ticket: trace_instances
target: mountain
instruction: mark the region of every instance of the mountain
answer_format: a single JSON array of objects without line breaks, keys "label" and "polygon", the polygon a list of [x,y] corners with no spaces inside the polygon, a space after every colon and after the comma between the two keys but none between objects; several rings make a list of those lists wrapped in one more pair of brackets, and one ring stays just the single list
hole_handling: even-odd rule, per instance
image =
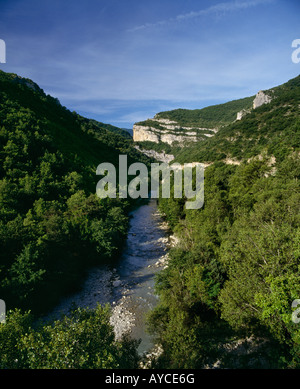
[{"label": "mountain", "polygon": [[[239,161],[253,157],[264,152],[275,156],[275,158],[282,158],[293,150],[299,146],[299,127],[300,75],[284,84],[264,92],[266,95],[272,97],[259,106],[255,105],[255,100],[253,108],[244,114],[242,118],[220,128],[218,132],[211,138],[193,145],[189,149],[188,156],[183,149],[178,152],[177,157],[178,161],[204,161],[209,162],[228,159]],[[256,100],[259,100],[261,92]]]},{"label": "mountain", "polygon": [[92,119],[87,119],[101,130],[103,131],[104,129],[106,130],[122,136],[128,139],[131,139],[132,137],[132,133],[131,135],[130,130],[123,129],[109,124],[105,124]]},{"label": "mountain", "polygon": [[175,156],[175,161],[182,162],[197,162],[210,163],[217,160],[233,161],[237,163],[243,159],[252,157],[265,151],[279,158],[284,154],[290,152],[299,142],[299,95],[300,75],[284,84],[265,91],[259,91],[257,95],[234,101],[197,110],[187,110],[181,109],[159,113],[152,119],[135,124],[133,128],[134,132],[133,139],[139,144],[140,148],[164,151]]},{"label": "mountain", "polygon": [[31,309],[35,312],[44,312],[66,293],[78,286],[85,269],[92,264],[110,260],[118,253],[127,234],[129,202],[116,199],[99,199],[96,195],[96,167],[102,162],[111,162],[118,169],[119,154],[127,154],[129,163],[136,161],[148,163],[148,158],[133,147],[133,140],[127,132],[116,127],[85,118],[61,105],[58,99],[46,94],[39,86],[29,79],[0,71],[0,247],[0,294],[9,309],[16,307]]},{"label": "mountain", "polygon": [[184,109],[178,109],[170,111],[161,112],[157,114],[153,118],[134,124],[133,129],[133,137],[135,141],[140,142],[149,141],[155,143],[165,143],[165,147],[168,145],[178,146],[182,147],[188,143],[207,139],[211,137],[223,126],[232,123],[243,111],[247,112],[252,106],[254,97],[241,99],[232,101],[224,104],[212,106],[201,109],[190,110]]}]

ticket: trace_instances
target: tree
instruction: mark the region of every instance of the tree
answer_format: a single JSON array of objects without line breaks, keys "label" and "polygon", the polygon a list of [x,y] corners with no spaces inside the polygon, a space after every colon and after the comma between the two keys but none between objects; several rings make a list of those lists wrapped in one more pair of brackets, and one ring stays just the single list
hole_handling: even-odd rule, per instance
[{"label": "tree", "polygon": [[93,310],[76,308],[72,310],[69,315],[50,323],[41,323],[33,325],[33,316],[28,312],[23,314],[18,310],[8,312],[6,324],[0,326],[0,368],[39,369],[85,369],[136,368],[139,359],[137,351],[138,342],[130,339],[125,336],[120,340],[116,341],[113,329],[109,322],[110,310],[108,306],[104,307],[99,305]]}]

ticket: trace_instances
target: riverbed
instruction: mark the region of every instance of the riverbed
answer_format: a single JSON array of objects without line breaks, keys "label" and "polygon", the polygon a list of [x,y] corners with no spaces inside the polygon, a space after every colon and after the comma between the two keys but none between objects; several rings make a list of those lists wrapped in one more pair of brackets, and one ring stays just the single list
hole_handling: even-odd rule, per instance
[{"label": "riverbed", "polygon": [[154,293],[155,274],[167,265],[168,256],[167,251],[170,243],[167,225],[163,220],[157,208],[156,200],[151,199],[148,203],[139,207],[131,213],[130,226],[126,243],[120,258],[111,265],[103,265],[90,269],[80,292],[63,299],[50,315],[57,318],[60,313],[67,314],[73,303],[78,307],[95,308],[99,302],[102,306],[108,302],[112,308],[111,324],[114,328],[116,338],[120,338],[124,333],[129,332],[134,339],[141,339],[138,351],[141,355],[151,349],[154,345],[150,335],[146,331],[145,315],[158,303],[158,297]]}]

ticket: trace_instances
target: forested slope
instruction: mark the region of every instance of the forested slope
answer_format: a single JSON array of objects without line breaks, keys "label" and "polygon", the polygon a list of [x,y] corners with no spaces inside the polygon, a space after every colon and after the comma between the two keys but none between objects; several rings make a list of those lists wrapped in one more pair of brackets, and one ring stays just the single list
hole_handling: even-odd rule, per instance
[{"label": "forested slope", "polygon": [[100,162],[111,162],[117,167],[120,153],[128,154],[129,160],[147,160],[132,147],[132,139],[122,136],[122,130],[117,133],[116,128],[84,118],[60,105],[58,100],[46,94],[32,81],[1,72],[0,77],[0,232],[0,295],[6,302],[8,309],[15,307],[30,308],[37,312],[45,311],[62,295],[78,285],[82,272],[88,265],[112,258],[118,251],[127,232],[127,214],[129,203],[111,199],[100,200],[95,196],[97,182],[96,167]]},{"label": "forested slope", "polygon": [[89,266],[111,261],[119,253],[127,234],[130,200],[100,199],[96,196],[96,167],[102,162],[111,162],[118,169],[119,154],[127,154],[129,162],[138,161],[148,162],[147,158],[134,149],[132,140],[128,133],[115,127],[84,118],[62,106],[57,99],[45,94],[43,90],[31,80],[0,71],[0,298],[6,302],[6,324],[0,324],[0,368],[127,368],[136,367],[138,362],[137,343],[128,339],[116,340],[110,321],[110,308],[99,306],[96,310],[76,309],[68,316],[52,323],[36,322],[39,315],[48,312],[63,296],[79,287],[82,278]]},{"label": "forested slope", "polygon": [[190,110],[186,109],[177,109],[169,111],[165,111],[158,113],[155,117],[159,119],[164,119],[173,120],[183,127],[191,127],[214,128],[229,124],[235,121],[238,111],[251,109],[254,96],[241,99],[235,100],[222,104],[214,105],[199,109]]},{"label": "forested slope", "polygon": [[300,141],[299,127],[300,127],[299,105],[300,95],[300,75],[284,84],[267,91],[272,97],[272,102],[253,109],[240,120],[221,127],[214,137],[196,143],[190,147],[181,149],[176,155],[176,159],[180,162],[190,162],[194,161],[211,162],[228,158],[238,160],[243,160],[257,155],[263,151],[275,156],[277,160],[281,160],[295,148],[299,147]]},{"label": "forested slope", "polygon": [[[178,158],[179,162],[208,161],[212,164],[205,169],[205,180],[204,205],[202,209],[185,211],[183,199],[160,199],[160,208],[179,239],[178,245],[170,251],[169,266],[158,275],[156,286],[161,301],[150,317],[150,327],[165,351],[159,362],[159,367],[198,368],[210,366],[242,368],[300,367],[300,326],[292,320],[292,302],[300,297],[300,272],[299,263],[300,245],[299,136],[300,76],[273,90],[276,96],[273,101],[258,108],[240,121],[223,128],[215,137],[203,142],[199,142],[190,148],[183,148]],[[222,161],[226,158],[236,158],[240,165],[227,164]]]}]

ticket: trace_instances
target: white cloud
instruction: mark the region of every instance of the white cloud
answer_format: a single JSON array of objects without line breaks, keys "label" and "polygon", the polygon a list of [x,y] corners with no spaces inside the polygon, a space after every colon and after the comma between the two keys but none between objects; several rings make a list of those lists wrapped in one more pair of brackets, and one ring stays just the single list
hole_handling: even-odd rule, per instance
[{"label": "white cloud", "polygon": [[213,14],[217,14],[237,11],[242,9],[246,9],[252,7],[273,2],[275,0],[248,0],[244,1],[239,1],[225,2],[219,3],[213,6],[197,11],[193,11],[184,14],[180,14],[175,17],[163,20],[153,23],[147,23],[132,28],[127,31],[134,32],[145,29],[154,27],[158,27],[173,23],[208,15]]}]

